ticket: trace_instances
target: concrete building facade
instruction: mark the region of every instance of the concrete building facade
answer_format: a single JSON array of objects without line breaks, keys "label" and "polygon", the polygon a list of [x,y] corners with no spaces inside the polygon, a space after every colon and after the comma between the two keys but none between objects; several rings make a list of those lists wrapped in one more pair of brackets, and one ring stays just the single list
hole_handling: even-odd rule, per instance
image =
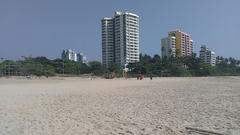
[{"label": "concrete building facade", "polygon": [[87,64],[87,57],[82,53],[78,53],[77,56],[77,62],[78,62],[82,63]]},{"label": "concrete building facade", "polygon": [[103,18],[102,21],[102,59],[103,65],[107,66],[105,67],[110,67],[115,61],[115,48],[114,41],[115,43],[114,38],[114,19],[112,18]]},{"label": "concrete building facade", "polygon": [[87,57],[82,53],[77,53],[74,51],[70,49],[65,49],[67,50],[63,50],[62,55],[63,56],[61,56],[63,60],[68,60],[82,63],[86,63],[87,65]]},{"label": "concrete building facade", "polygon": [[76,63],[77,59],[77,53],[74,51],[70,49],[66,49],[68,50],[63,50],[62,55],[62,59],[65,60],[75,61]]},{"label": "concrete building facade", "polygon": [[162,54],[162,58],[166,57],[168,58],[177,56],[176,55],[176,39],[173,35],[172,37],[167,37],[162,39],[161,42],[162,47],[161,50]]},{"label": "concrete building facade", "polygon": [[139,61],[139,16],[135,14],[131,13],[115,12],[115,13],[114,17],[110,18],[103,18],[101,22],[102,22],[102,61],[104,66],[109,67],[113,64],[116,64],[123,67],[127,64],[130,63],[134,63]]},{"label": "concrete building facade", "polygon": [[216,66],[216,56],[215,52],[212,51],[207,48],[206,45],[202,45],[204,46],[201,46],[200,54],[199,58],[200,56],[201,61],[212,66]]},{"label": "concrete building facade", "polygon": [[190,35],[186,33],[179,30],[173,30],[175,31],[171,31],[168,33],[168,37],[175,37],[175,50],[176,48],[175,52],[177,57],[180,57],[191,56],[193,52],[193,40],[192,40]]}]

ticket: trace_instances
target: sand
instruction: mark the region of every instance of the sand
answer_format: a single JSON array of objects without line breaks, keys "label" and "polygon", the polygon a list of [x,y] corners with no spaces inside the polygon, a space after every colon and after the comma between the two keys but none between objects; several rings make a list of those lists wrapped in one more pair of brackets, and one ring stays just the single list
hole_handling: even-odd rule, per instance
[{"label": "sand", "polygon": [[0,135],[188,135],[184,127],[192,127],[226,134],[227,135],[240,135],[240,77],[205,77],[203,78],[154,78],[152,81],[148,78],[141,81],[134,79],[116,79],[112,80],[96,79],[92,80],[88,79],[74,78],[45,78],[37,79],[9,78],[0,78]]}]

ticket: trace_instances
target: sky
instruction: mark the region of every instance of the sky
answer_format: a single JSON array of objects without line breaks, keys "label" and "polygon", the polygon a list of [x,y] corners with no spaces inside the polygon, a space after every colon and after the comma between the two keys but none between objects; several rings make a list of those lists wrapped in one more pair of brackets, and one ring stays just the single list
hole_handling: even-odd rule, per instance
[{"label": "sky", "polygon": [[51,59],[60,58],[63,49],[72,49],[78,52],[82,52],[87,56],[89,60],[101,60],[101,19],[105,17],[112,17],[115,11],[131,12],[140,15],[140,52],[148,55],[160,54],[161,38],[166,37],[168,32],[175,29],[179,29],[191,35],[194,42],[194,52],[199,53],[199,49],[202,44],[206,45],[219,56],[240,58],[240,44],[239,40],[240,30],[240,0],[0,0],[0,58],[17,60],[22,58],[22,56],[45,56]]}]

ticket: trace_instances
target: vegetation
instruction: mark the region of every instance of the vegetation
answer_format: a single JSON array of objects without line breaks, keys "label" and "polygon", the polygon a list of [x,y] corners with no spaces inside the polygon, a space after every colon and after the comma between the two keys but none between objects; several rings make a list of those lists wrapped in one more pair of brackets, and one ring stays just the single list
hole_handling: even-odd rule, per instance
[{"label": "vegetation", "polygon": [[130,69],[130,73],[135,74],[141,74],[159,76],[213,76],[234,75],[240,75],[240,61],[233,58],[229,58],[217,57],[217,63],[215,67],[205,64],[201,62],[200,58],[196,57],[196,54],[192,54],[194,55],[190,57],[181,57],[173,58],[175,57],[167,58],[161,58],[160,56],[156,55],[152,57],[148,55],[140,55],[140,61],[139,63],[131,64],[127,67]]},{"label": "vegetation", "polygon": [[[134,63],[128,65],[129,72],[128,73],[129,76],[135,76],[141,74],[148,76],[212,76],[235,75],[240,75],[240,61],[230,57],[230,58],[217,57],[217,65],[214,67],[205,64],[201,62],[199,58],[194,55],[190,57],[173,58],[162,58],[156,54],[152,57],[148,55],[144,55],[140,54],[140,62]],[[74,75],[89,74],[93,75],[100,76],[113,73],[117,76],[121,76],[123,72],[122,73],[122,68],[116,65],[112,65],[109,69],[106,69],[101,63],[97,61],[93,61],[86,64],[81,63],[72,61],[65,61],[61,59],[50,60],[45,57],[38,57],[34,58],[30,57],[27,57],[23,60],[15,61],[7,60],[0,62],[0,76],[20,75],[23,76],[33,75],[40,76],[52,76],[60,74],[63,75]]]}]

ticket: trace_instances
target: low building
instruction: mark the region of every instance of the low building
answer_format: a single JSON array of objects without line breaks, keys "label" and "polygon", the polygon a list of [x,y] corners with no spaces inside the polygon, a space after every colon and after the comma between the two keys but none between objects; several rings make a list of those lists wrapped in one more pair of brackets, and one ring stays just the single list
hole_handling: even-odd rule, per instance
[{"label": "low building", "polygon": [[63,50],[62,55],[62,59],[64,60],[68,60],[77,62],[77,53],[74,51],[70,49],[66,49],[68,50]]},{"label": "low building", "polygon": [[81,63],[87,64],[87,57],[82,53],[78,53],[77,56],[77,61]]},{"label": "low building", "polygon": [[86,64],[87,62],[87,57],[82,53],[77,53],[74,51],[70,49],[66,49],[68,50],[63,50],[62,55],[62,59],[64,60],[68,60],[77,62],[84,63]]},{"label": "low building", "polygon": [[210,50],[204,45],[202,46],[201,47],[200,54],[200,58],[202,62],[208,64],[212,66],[216,66],[216,56],[215,52],[214,52]]}]

